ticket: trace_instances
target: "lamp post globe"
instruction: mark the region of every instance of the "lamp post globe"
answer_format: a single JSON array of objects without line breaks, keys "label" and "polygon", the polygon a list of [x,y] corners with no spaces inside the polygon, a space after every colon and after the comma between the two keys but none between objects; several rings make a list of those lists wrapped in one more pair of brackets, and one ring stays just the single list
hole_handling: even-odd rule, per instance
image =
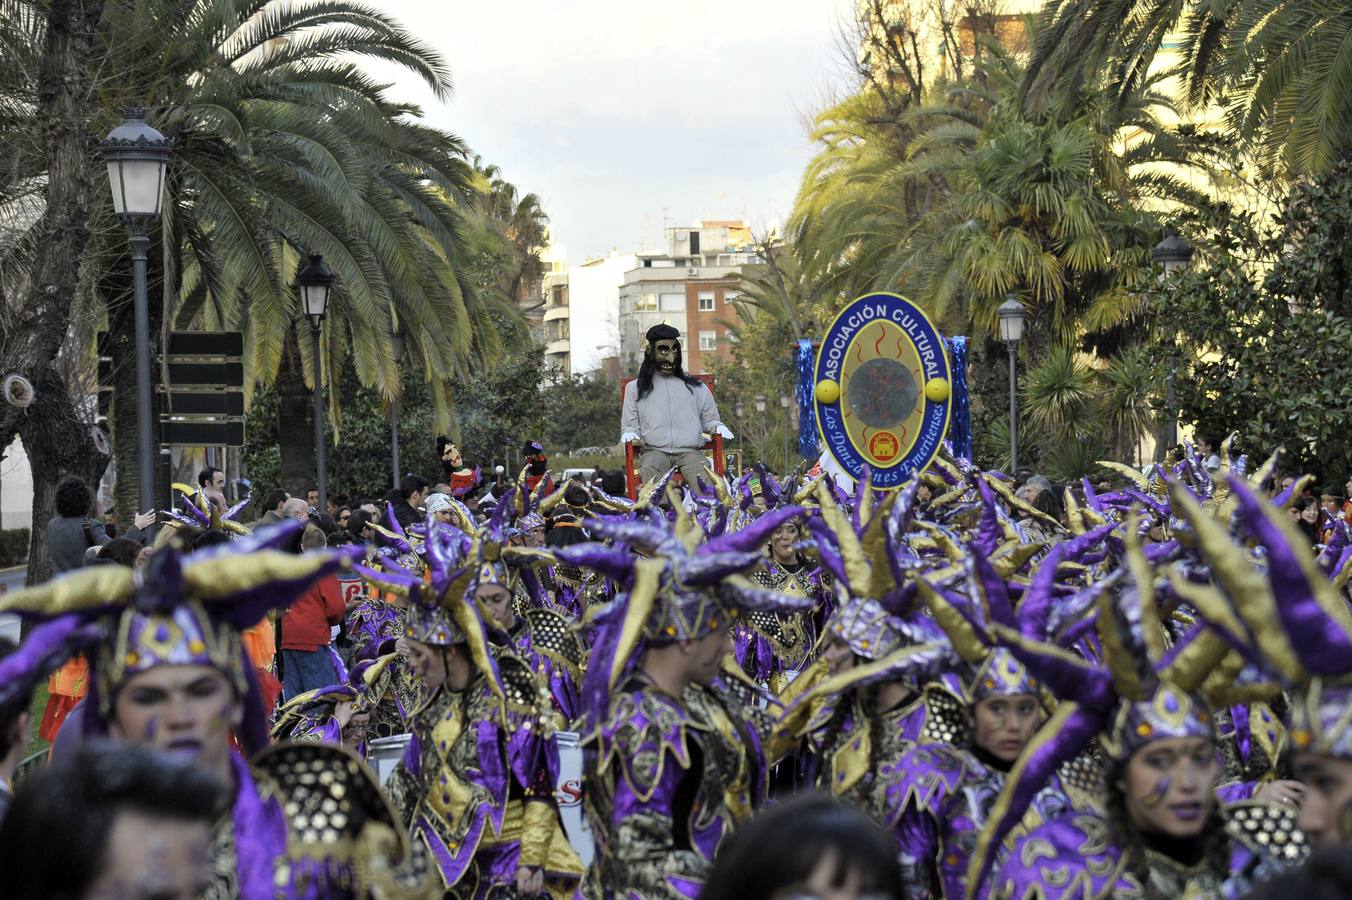
[{"label": "lamp post globe", "polygon": [[997,309],[999,324],[1000,339],[1007,344],[1016,344],[1021,340],[1025,321],[1027,313],[1025,308],[1015,295],[1009,294],[1004,301]]},{"label": "lamp post globe", "polygon": [[114,211],[129,228],[134,277],[134,320],[137,388],[136,393],[138,511],[143,512],[155,509],[155,473],[157,436],[152,411],[151,351],[148,302],[148,274],[149,228],[160,217],[167,165],[171,150],[171,141],[145,122],[145,110],[139,106],[123,110],[124,121],[106,137],[101,146],[108,173]]},{"label": "lamp post globe", "polygon": [[1194,254],[1194,250],[1190,244],[1180,236],[1175,229],[1170,228],[1166,232],[1164,239],[1151,250],[1151,257],[1153,262],[1161,266],[1165,278],[1183,270],[1188,267]]},{"label": "lamp post globe", "polygon": [[316,328],[325,316],[329,294],[336,281],[336,276],[323,261],[322,254],[310,254],[308,264],[297,274],[297,282],[300,289],[302,304],[305,315],[311,319]]},{"label": "lamp post globe", "polygon": [[102,154],[107,167],[114,208],[117,215],[125,220],[142,219],[154,220],[160,216],[167,163],[171,152],[171,141],[145,121],[145,110],[139,106],[123,109],[124,121],[102,141]]}]

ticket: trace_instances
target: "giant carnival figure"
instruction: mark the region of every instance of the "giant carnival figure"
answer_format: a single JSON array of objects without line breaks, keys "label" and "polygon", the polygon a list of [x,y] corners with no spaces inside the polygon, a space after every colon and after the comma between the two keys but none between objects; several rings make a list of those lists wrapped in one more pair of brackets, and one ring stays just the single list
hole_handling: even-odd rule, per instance
[{"label": "giant carnival figure", "polygon": [[653,326],[646,333],[647,345],[637,379],[625,386],[621,425],[621,443],[642,443],[639,465],[640,479],[646,483],[676,466],[689,485],[698,485],[697,477],[705,477],[705,461],[700,451],[705,443],[703,433],[717,434],[730,441],[734,435],[722,421],[709,388],[701,381],[683,371],[679,330],[664,323]]}]

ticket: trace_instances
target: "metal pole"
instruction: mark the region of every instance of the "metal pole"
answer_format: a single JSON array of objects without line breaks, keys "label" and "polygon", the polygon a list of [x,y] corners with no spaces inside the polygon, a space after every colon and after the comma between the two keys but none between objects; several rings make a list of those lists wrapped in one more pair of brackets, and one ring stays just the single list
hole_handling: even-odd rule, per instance
[{"label": "metal pole", "polygon": [[1166,403],[1168,419],[1166,433],[1167,437],[1165,451],[1166,455],[1177,443],[1177,426],[1178,414],[1175,388],[1176,366],[1177,353],[1176,348],[1171,347],[1169,375],[1167,385],[1167,394]]},{"label": "metal pole", "polygon": [[1016,389],[1016,344],[1010,341],[1007,345],[1009,357],[1009,428],[1011,461],[1009,474],[1013,475],[1017,469],[1017,412]]},{"label": "metal pole", "polygon": [[312,317],[312,353],[314,380],[314,419],[319,501],[318,509],[322,512],[327,510],[326,473],[326,460],[323,427],[323,402],[322,367],[320,353],[321,321]]},{"label": "metal pole", "polygon": [[[160,472],[159,491],[162,505],[156,508],[169,509],[174,508],[172,451],[169,447],[161,447],[159,451],[159,464]],[[159,525],[152,525],[150,529],[151,537],[157,532]],[[142,543],[149,545],[151,540],[147,540]]]},{"label": "metal pole", "polygon": [[157,460],[155,426],[152,420],[151,375],[151,347],[149,331],[147,272],[149,236],[139,225],[133,225],[130,239],[134,273],[134,307],[137,368],[138,492],[139,504],[138,513],[156,509],[155,465]]},{"label": "metal pole", "polygon": [[782,476],[787,474],[790,470],[789,434],[790,418],[789,413],[787,408],[785,408],[784,423],[783,455],[784,465],[781,471]]},{"label": "metal pole", "polygon": [[393,487],[397,490],[400,486],[401,476],[399,436],[398,431],[399,420],[398,401],[396,397],[391,403],[391,437]]}]

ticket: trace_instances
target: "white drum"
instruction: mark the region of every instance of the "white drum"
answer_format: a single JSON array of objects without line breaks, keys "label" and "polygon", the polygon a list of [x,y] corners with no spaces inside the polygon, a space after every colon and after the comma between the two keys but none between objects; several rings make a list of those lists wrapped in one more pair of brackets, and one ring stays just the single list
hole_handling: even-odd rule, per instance
[{"label": "white drum", "polygon": [[382,738],[377,738],[366,742],[367,762],[377,775],[380,786],[384,786],[396,765],[402,760],[412,737],[410,733],[404,733]]},{"label": "white drum", "polygon": [[558,783],[556,787],[556,799],[565,831],[573,848],[585,866],[590,866],[594,853],[594,843],[582,807],[583,779],[583,755],[578,732],[559,731],[554,734],[558,744],[560,763]]}]

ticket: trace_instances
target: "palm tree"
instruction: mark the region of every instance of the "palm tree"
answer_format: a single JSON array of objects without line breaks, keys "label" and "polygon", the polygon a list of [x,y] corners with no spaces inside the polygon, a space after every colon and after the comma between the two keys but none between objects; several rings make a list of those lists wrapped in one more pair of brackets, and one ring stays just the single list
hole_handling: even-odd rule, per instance
[{"label": "palm tree", "polygon": [[1169,69],[1182,77],[1187,102],[1196,108],[1212,103],[1224,104],[1231,129],[1255,151],[1261,165],[1277,177],[1325,173],[1352,148],[1352,55],[1344,51],[1352,37],[1352,7],[1334,0],[1292,3],[1279,0],[1237,0],[1227,3],[1193,0],[1165,3],[1142,0],[1052,0],[1047,6],[1019,97],[1032,109],[1042,109],[1053,97],[1072,98],[1083,95],[1086,86],[1104,84],[1120,103],[1157,71],[1167,42],[1177,42],[1177,62]]},{"label": "palm tree", "polygon": [[[107,22],[114,67],[152,75],[119,87],[151,98],[153,113],[179,145],[168,176],[172,201],[165,219],[166,317],[179,327],[244,328],[249,384],[280,382],[283,472],[288,484],[307,483],[314,451],[306,382],[314,383],[316,367],[291,281],[302,252],[321,252],[340,278],[325,324],[324,369],[331,373],[346,363],[348,355],[361,383],[394,400],[401,384],[388,341],[396,322],[433,384],[438,427],[449,425],[449,376],[497,354],[497,331],[487,326],[488,309],[461,271],[463,213],[470,183],[460,140],[417,123],[417,109],[388,102],[380,85],[342,56],[352,54],[400,63],[422,77],[442,97],[450,91],[449,73],[440,57],[377,10],[345,0],[300,5],[259,0],[223,7],[201,0],[160,0],[124,8],[121,19]],[[146,20],[175,23],[166,40],[113,41],[125,31],[152,36],[154,29],[136,28]],[[339,422],[342,394],[329,390],[332,419]]]},{"label": "palm tree", "polygon": [[[245,329],[250,384],[280,380],[303,390],[302,371],[316,377],[307,342],[297,340],[299,313],[291,282],[300,252],[322,252],[341,280],[326,326],[325,368],[331,372],[349,354],[360,380],[392,399],[400,388],[388,341],[392,323],[398,322],[430,382],[440,428],[450,420],[450,375],[496,356],[500,339],[491,317],[501,311],[494,298],[481,296],[466,277],[464,233],[471,175],[460,140],[417,122],[418,110],[389,102],[383,87],[362,73],[353,56],[392,61],[420,75],[442,98],[451,90],[448,68],[436,54],[378,10],[351,0],[216,3],[211,0],[140,0],[107,8],[79,72],[103,74],[82,133],[103,133],[113,124],[105,112],[129,101],[146,103],[152,120],[176,141],[153,287],[165,302],[152,305],[156,324]],[[125,241],[100,191],[85,222],[92,236],[81,283],[100,287],[85,312],[108,318],[113,332],[127,319],[116,273],[126,271]],[[41,165],[7,180],[7,188],[26,178],[41,184],[49,158],[29,153]],[[295,471],[309,472],[308,428],[305,440],[289,453]],[[13,127],[22,118],[5,114],[0,148],[14,145]],[[134,493],[134,464],[121,466],[124,486]],[[18,40],[18,29],[3,27],[0,38]],[[23,69],[0,65],[0,77]],[[331,391],[335,415],[342,397]],[[25,38],[43,40],[39,27]],[[309,412],[288,419],[304,423]]]}]

